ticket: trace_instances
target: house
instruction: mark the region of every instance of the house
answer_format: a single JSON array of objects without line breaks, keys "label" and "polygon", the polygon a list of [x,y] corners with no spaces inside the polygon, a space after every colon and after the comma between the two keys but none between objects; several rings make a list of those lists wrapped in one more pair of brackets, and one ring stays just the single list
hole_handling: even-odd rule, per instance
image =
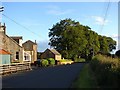
[{"label": "house", "polygon": [[0,49],[0,65],[8,64],[12,63],[10,61],[10,57],[11,53],[7,51],[3,50],[5,49]]},{"label": "house", "polygon": [[37,41],[33,42],[30,40],[27,41],[22,44],[22,45],[24,49],[24,59],[25,57],[24,61],[31,61],[29,62],[34,63],[34,61],[37,61],[37,46],[36,42]]},{"label": "house", "polygon": [[24,43],[22,43],[23,38],[21,37],[23,36],[10,36],[6,35],[6,27],[4,22],[4,26],[3,24],[2,26],[0,22],[0,49],[2,49],[8,52],[10,52],[11,56],[10,54],[10,61],[13,62],[18,62],[23,63],[27,61],[27,62],[31,62],[32,63],[37,60],[37,45],[35,41],[35,43],[29,40]]},{"label": "house", "polygon": [[41,58],[41,59],[52,58],[53,58],[58,61],[61,60],[61,54],[57,51],[54,49],[47,49],[42,53]]},{"label": "house", "polygon": [[11,53],[10,59],[11,57],[11,62],[17,61],[22,62],[23,62],[23,51],[24,51],[22,46],[20,45],[20,41],[19,43],[17,42],[12,38],[7,35],[6,34],[6,27],[4,22],[4,26],[3,24],[2,26],[0,22],[0,39],[1,37],[0,42],[0,49],[2,49],[6,51]]}]

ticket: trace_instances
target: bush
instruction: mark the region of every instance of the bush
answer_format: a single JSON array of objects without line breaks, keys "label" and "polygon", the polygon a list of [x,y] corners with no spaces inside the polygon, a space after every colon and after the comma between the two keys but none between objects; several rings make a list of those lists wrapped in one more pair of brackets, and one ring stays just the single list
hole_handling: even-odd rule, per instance
[{"label": "bush", "polygon": [[97,77],[98,84],[102,87],[118,87],[119,86],[118,83],[120,79],[120,61],[116,58],[117,59],[114,58],[113,60],[113,58],[100,55],[96,55],[95,58],[94,56],[90,64],[92,69],[95,73],[96,79]]},{"label": "bush", "polygon": [[72,61],[71,59],[61,59],[60,62]]},{"label": "bush", "polygon": [[78,58],[74,60],[76,61],[74,62],[83,62],[87,61],[83,58]]},{"label": "bush", "polygon": [[55,65],[55,60],[52,58],[48,58],[49,64],[51,66]]},{"label": "bush", "polygon": [[41,64],[42,62],[42,66],[48,66],[49,64],[48,60],[44,59],[42,59]]}]

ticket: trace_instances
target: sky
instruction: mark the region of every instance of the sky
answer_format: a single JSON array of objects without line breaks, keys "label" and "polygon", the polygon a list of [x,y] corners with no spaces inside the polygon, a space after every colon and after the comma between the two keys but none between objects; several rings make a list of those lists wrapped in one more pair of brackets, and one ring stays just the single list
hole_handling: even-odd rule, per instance
[{"label": "sky", "polygon": [[[50,48],[50,46],[48,46],[49,38],[48,36],[49,30],[54,25],[61,20],[68,18],[70,18],[73,20],[78,21],[83,25],[88,25],[94,31],[101,35],[103,35],[111,37],[118,42],[118,3],[116,2],[110,2],[109,7],[106,6],[108,6],[108,2],[2,2],[1,5],[4,6],[4,10],[2,13],[6,16],[0,15],[0,19],[2,23],[6,23],[7,31],[7,35],[12,36],[23,36],[23,42],[25,42],[27,40],[37,41],[38,45],[38,51],[43,52],[46,48]],[[105,14],[108,7],[108,10],[105,19]],[[102,27],[103,25],[103,29]]]}]

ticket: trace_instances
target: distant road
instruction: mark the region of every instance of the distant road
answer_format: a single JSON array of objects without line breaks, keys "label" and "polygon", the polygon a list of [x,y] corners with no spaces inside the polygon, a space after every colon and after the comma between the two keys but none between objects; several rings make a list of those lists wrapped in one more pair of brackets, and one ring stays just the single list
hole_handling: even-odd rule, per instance
[{"label": "distant road", "polygon": [[36,69],[31,70],[31,71],[16,73],[17,74],[12,74],[8,76],[3,76],[2,80],[3,84],[2,83],[3,88],[69,88],[73,81],[76,77],[80,71],[84,64],[85,63],[73,63],[75,64],[67,65],[63,65],[52,67],[42,68],[40,67]]}]

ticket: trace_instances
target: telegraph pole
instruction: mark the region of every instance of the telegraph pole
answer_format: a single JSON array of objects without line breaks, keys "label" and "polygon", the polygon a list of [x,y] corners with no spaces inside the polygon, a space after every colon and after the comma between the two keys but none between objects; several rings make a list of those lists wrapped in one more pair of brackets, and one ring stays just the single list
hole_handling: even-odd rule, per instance
[{"label": "telegraph pole", "polygon": [[0,7],[0,12],[3,12],[4,11],[4,7],[2,7],[4,6]]}]

